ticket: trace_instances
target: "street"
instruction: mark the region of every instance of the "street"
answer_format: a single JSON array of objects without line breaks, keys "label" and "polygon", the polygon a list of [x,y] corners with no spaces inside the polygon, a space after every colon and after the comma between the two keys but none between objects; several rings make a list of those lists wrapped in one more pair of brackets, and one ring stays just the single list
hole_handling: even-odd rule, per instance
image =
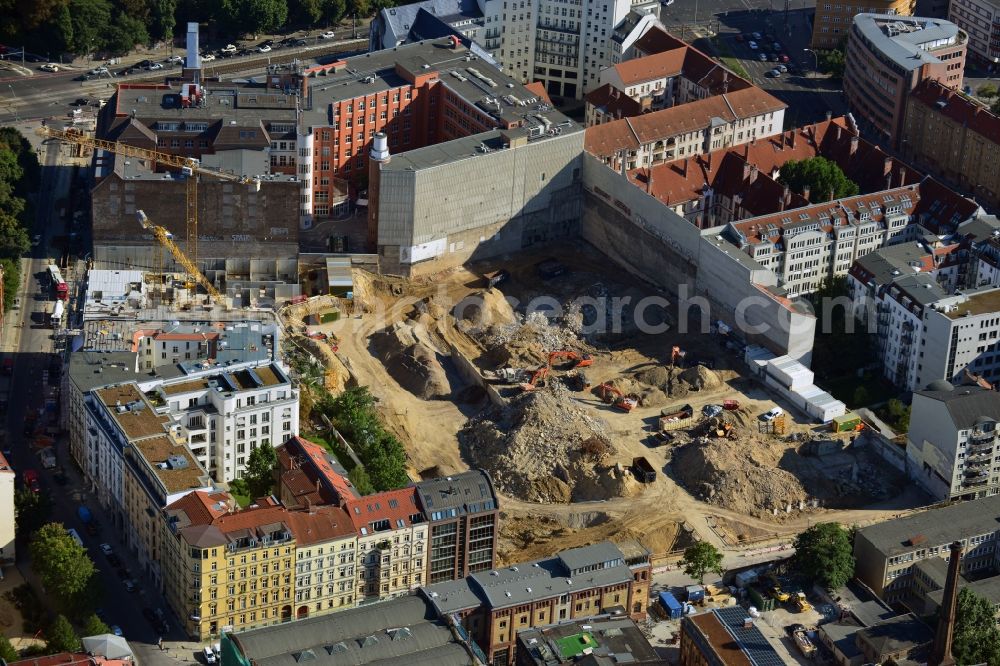
[{"label": "street", "polygon": [[[124,565],[137,576],[140,569],[126,550],[114,528],[102,515],[70,457],[64,435],[57,438],[57,469],[44,470],[32,445],[31,433],[25,434],[26,415],[44,413],[40,424],[55,424],[59,412],[46,409],[45,400],[50,384],[60,382],[56,377],[47,382],[49,364],[55,349],[52,330],[46,320],[46,308],[51,302],[51,293],[45,271],[49,262],[47,240],[61,231],[59,216],[52,205],[44,205],[66,195],[72,170],[61,158],[71,150],[57,142],[50,142],[41,147],[39,155],[42,169],[36,224],[29,235],[42,234],[42,240],[22,262],[21,308],[11,311],[5,323],[4,350],[13,350],[13,373],[9,380],[10,394],[6,420],[12,464],[20,480],[25,469],[38,471],[42,491],[52,499],[52,519],[76,530],[83,540],[104,584],[100,605],[107,624],[120,626],[140,661],[161,666],[178,663],[170,654],[182,655],[172,640],[183,640],[179,621],[171,616],[162,598],[141,579],[137,579],[138,591],[134,594],[127,593],[123,583],[99,548],[100,543],[109,542]],[[142,607],[161,608],[167,612],[172,634],[163,637],[172,652],[161,652],[156,646],[158,635],[141,613]],[[40,583],[31,570],[27,543],[20,542],[17,553],[17,565],[23,576],[34,588],[40,599],[45,599]],[[103,526],[98,536],[90,536],[76,512],[80,504],[87,504]],[[65,479],[60,486],[54,473],[64,469]],[[193,651],[181,657],[184,662],[193,662]],[[73,288],[74,274],[68,271],[65,276]]]}]

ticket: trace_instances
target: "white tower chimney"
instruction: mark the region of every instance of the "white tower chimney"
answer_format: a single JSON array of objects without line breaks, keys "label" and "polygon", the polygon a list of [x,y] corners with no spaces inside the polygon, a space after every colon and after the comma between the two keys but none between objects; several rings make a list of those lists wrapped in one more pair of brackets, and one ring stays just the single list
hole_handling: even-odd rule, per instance
[{"label": "white tower chimney", "polygon": [[372,148],[370,152],[370,158],[375,161],[380,162],[389,162],[390,158],[386,134],[383,131],[375,134],[373,141]]},{"label": "white tower chimney", "polygon": [[199,50],[199,30],[197,22],[189,22],[187,25],[187,38],[186,43],[187,53],[185,67],[189,69],[201,69],[201,64]]}]

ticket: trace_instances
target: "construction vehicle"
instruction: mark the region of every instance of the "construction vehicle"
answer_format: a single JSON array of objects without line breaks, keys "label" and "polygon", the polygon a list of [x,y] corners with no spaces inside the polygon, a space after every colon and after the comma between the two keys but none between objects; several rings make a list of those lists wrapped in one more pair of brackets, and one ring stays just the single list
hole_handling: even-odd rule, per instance
[{"label": "construction vehicle", "polygon": [[582,392],[591,389],[591,383],[586,373],[581,370],[576,370],[566,375],[564,379],[567,384],[571,389]]},{"label": "construction vehicle", "polygon": [[795,643],[799,650],[805,657],[810,659],[815,656],[817,649],[815,645],[808,635],[808,630],[803,627],[794,629],[792,635]]},{"label": "construction vehicle", "polygon": [[812,610],[811,604],[807,601],[806,596],[803,592],[797,592],[795,598],[795,603],[796,607],[799,612],[804,612]]},{"label": "construction vehicle", "polygon": [[709,432],[717,438],[723,438],[733,440],[737,438],[737,433],[734,424],[722,418],[718,418]]},{"label": "construction vehicle", "polygon": [[780,602],[787,602],[791,597],[790,593],[782,590],[779,580],[772,574],[768,574],[767,578],[772,586],[772,594],[773,598]]},{"label": "construction vehicle", "polygon": [[550,368],[555,360],[566,359],[572,363],[571,369],[577,369],[592,366],[593,360],[590,354],[576,352],[569,350],[561,350],[551,352],[548,357],[548,364]]},{"label": "construction vehicle", "polygon": [[201,272],[197,267],[180,249],[172,239],[172,234],[164,228],[153,224],[141,209],[136,211],[136,216],[143,229],[151,232],[158,242],[170,251],[176,260],[206,291],[211,299],[223,304],[225,300],[215,287]]},{"label": "construction vehicle", "polygon": [[[118,155],[153,162],[162,166],[177,169],[186,177],[186,254],[191,265],[197,266],[198,256],[198,195],[197,191],[199,175],[208,175],[230,181],[249,185],[259,191],[261,186],[260,178],[251,178],[204,167],[197,158],[171,154],[111,141],[103,140],[88,136],[78,129],[58,129],[50,126],[42,125],[36,131],[42,137],[59,140],[95,150],[102,150]],[[194,97],[204,94],[195,88]],[[198,84],[182,84],[186,87]],[[192,274],[191,278],[197,280],[197,276]]]},{"label": "construction vehicle", "polygon": [[661,410],[661,415],[658,422],[658,430],[666,432],[686,427],[695,422],[694,410],[690,404],[686,404],[682,406],[673,406]]},{"label": "construction vehicle", "polygon": [[605,383],[597,386],[597,392],[599,396],[605,402],[622,411],[629,412],[633,410],[638,404],[638,399],[633,396],[627,396],[618,389],[609,383]]},{"label": "construction vehicle", "polygon": [[524,375],[522,370],[509,367],[505,367],[492,371],[487,371],[487,376],[509,384],[519,383]]},{"label": "construction vehicle", "polygon": [[544,382],[549,373],[549,368],[544,366],[532,372],[527,381],[520,384],[520,389],[525,392],[534,391],[539,386],[544,386]]}]

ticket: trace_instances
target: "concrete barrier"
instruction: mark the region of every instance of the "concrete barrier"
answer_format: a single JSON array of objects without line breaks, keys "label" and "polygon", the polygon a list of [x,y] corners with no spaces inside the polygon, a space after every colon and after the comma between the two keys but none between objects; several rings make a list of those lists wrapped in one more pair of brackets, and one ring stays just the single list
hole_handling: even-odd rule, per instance
[{"label": "concrete barrier", "polygon": [[506,400],[499,393],[493,385],[487,382],[477,367],[453,344],[449,344],[451,358],[460,376],[466,381],[479,386],[484,390],[491,403],[496,406],[504,406],[508,404]]}]

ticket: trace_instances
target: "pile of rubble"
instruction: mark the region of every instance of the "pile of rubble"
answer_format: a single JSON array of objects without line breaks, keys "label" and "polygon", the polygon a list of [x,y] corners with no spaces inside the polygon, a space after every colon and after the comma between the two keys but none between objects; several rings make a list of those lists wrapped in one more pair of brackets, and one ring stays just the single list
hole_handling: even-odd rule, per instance
[{"label": "pile of rubble", "polygon": [[589,346],[577,337],[572,328],[556,323],[552,323],[542,312],[534,311],[526,317],[515,315],[514,319],[505,324],[493,325],[479,331],[469,330],[471,334],[476,335],[486,349],[489,360],[498,367],[536,367],[547,364],[549,353],[556,350],[569,349],[588,352]]},{"label": "pile of rubble", "polygon": [[422,399],[445,399],[451,396],[452,390],[446,373],[438,358],[438,351],[432,338],[424,323],[418,318],[405,322],[399,322],[372,336],[372,349],[392,377],[405,389]]},{"label": "pile of rubble", "polygon": [[655,365],[615,379],[611,383],[624,394],[638,398],[641,407],[665,407],[686,396],[693,391],[710,391],[722,386],[722,380],[716,372],[699,365],[684,370],[661,365]]},{"label": "pile of rubble", "polygon": [[700,438],[674,451],[671,464],[678,479],[692,494],[702,500],[739,513],[761,517],[771,517],[797,511],[809,504],[811,499],[796,475],[778,467],[786,448],[780,444],[766,442],[751,437],[734,440]]},{"label": "pile of rubble", "polygon": [[628,471],[610,463],[615,451],[606,422],[589,414],[573,402],[559,384],[554,383],[550,389],[527,393],[515,398],[508,407],[494,409],[469,421],[458,435],[463,455],[471,466],[486,469],[501,492],[528,501],[547,503],[596,500],[639,493],[641,487]]}]

